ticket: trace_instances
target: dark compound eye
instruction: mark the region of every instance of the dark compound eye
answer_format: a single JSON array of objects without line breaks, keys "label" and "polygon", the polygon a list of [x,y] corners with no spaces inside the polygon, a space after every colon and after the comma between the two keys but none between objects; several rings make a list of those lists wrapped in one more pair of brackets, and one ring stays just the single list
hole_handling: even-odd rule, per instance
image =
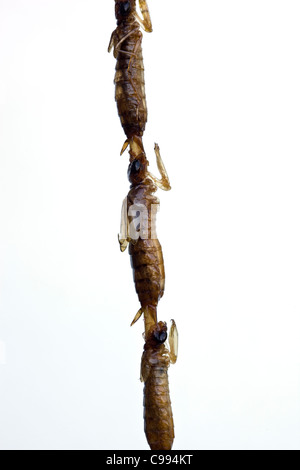
[{"label": "dark compound eye", "polygon": [[154,336],[157,342],[160,343],[164,343],[167,338],[167,332],[165,331],[155,331],[154,334]]},{"label": "dark compound eye", "polygon": [[131,6],[130,1],[127,1],[120,3],[120,7],[119,11],[120,15],[124,16],[128,15],[131,9]]},{"label": "dark compound eye", "polygon": [[146,176],[146,166],[144,162],[137,158],[137,159],[133,160],[130,164],[128,168],[128,177],[129,181],[133,184],[137,184],[143,181],[143,180]]},{"label": "dark compound eye", "polygon": [[131,173],[136,174],[140,171],[141,167],[141,162],[138,160],[134,160],[131,167]]}]

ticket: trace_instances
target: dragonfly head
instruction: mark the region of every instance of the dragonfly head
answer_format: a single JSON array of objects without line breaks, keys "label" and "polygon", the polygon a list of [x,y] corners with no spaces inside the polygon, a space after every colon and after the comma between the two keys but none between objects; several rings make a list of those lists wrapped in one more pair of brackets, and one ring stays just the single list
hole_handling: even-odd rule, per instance
[{"label": "dragonfly head", "polygon": [[138,157],[140,158],[136,158],[130,162],[128,169],[128,178],[130,182],[132,185],[136,185],[140,183],[146,178],[147,174],[147,170],[148,162],[144,154]]},{"label": "dragonfly head", "polygon": [[165,342],[167,338],[167,329],[165,328],[166,329],[162,328],[164,329],[158,329],[154,331],[153,336],[157,343],[161,344]]},{"label": "dragonfly head", "polygon": [[118,22],[121,22],[125,20],[129,17],[131,13],[135,11],[135,0],[115,0],[115,15]]},{"label": "dragonfly head", "polygon": [[166,341],[167,337],[167,326],[165,322],[159,321],[161,322],[159,322],[152,326],[147,336],[147,341],[149,341],[153,346],[157,346],[164,343]]}]

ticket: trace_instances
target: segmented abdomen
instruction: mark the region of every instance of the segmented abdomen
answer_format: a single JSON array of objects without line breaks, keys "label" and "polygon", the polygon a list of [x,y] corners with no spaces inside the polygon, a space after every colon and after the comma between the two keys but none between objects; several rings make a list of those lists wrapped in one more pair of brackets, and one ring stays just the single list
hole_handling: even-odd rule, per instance
[{"label": "segmented abdomen", "polygon": [[169,390],[167,366],[163,364],[159,364],[159,365],[152,367],[144,386],[144,428],[148,443],[152,450],[171,450],[174,438],[174,425]]},{"label": "segmented abdomen", "polygon": [[[136,31],[120,44],[120,49],[117,56],[115,79],[114,78],[115,87],[115,97],[117,104],[118,112],[125,135],[129,138],[135,135],[142,136],[144,131],[147,120],[147,110],[145,93],[144,72],[142,50],[140,44],[135,54],[134,52],[136,43],[143,37],[141,31]],[[134,56],[128,54],[134,54]]]},{"label": "segmented abdomen", "polygon": [[161,246],[157,239],[138,239],[136,244],[129,243],[129,252],[131,259],[131,264],[133,271],[133,276],[137,293],[142,307],[146,307],[148,305],[157,306],[159,299],[163,296],[165,283],[165,277],[163,256]]}]

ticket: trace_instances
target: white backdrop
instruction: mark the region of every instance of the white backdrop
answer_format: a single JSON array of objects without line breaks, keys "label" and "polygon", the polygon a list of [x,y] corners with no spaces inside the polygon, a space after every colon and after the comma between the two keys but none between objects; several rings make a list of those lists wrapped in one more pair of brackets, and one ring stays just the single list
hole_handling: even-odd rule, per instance
[{"label": "white backdrop", "polygon": [[[299,127],[300,123],[299,2],[268,0],[163,1],[149,0],[154,32],[143,39],[148,117],[144,141],[153,174],[157,174],[152,144],[157,141],[172,184],[172,192],[157,191],[161,204],[157,227],[165,258],[166,290],[158,311],[160,320],[176,319],[180,336],[178,361],[169,371],[176,436],[173,449],[300,449],[300,318]],[[115,23],[113,0],[0,0],[0,433],[0,449],[148,449],[143,430],[142,392],[139,370],[143,344],[143,322],[128,327],[139,306],[132,279],[128,253],[120,253],[117,239],[122,201],[128,190],[127,155],[118,156],[125,137],[117,115],[113,82],[115,59],[106,50]]]}]

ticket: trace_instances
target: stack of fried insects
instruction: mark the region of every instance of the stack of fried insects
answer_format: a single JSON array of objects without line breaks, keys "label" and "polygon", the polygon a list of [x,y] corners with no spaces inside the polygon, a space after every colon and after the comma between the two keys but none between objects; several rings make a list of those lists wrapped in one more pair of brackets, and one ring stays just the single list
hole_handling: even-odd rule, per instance
[{"label": "stack of fried insects", "polygon": [[142,50],[142,34],[140,26],[147,32],[152,32],[152,25],[146,0],[139,0],[141,18],[136,10],[136,0],[115,0],[115,14],[117,21],[117,27],[111,35],[108,51],[112,50],[116,59],[115,88],[115,97],[122,126],[127,137],[121,151],[121,155],[129,146],[129,157],[128,178],[131,184],[129,192],[123,203],[119,240],[121,252],[125,251],[128,244],[136,291],[141,305],[131,324],[132,326],[143,313],[145,328],[144,336],[145,342],[141,365],[141,379],[144,383],[144,428],[148,443],[152,450],[171,450],[174,438],[174,428],[167,373],[169,365],[176,362],[177,356],[178,335],[175,322],[172,320],[169,337],[170,350],[164,345],[167,338],[167,323],[157,320],[157,305],[164,292],[165,276],[162,249],[156,235],[156,215],[159,205],[159,200],[153,194],[158,187],[164,190],[171,190],[168,177],[160,155],[159,146],[155,144],[156,159],[161,179],[156,178],[148,170],[148,162],[143,145],[142,139],[147,119],[147,108],[146,104]]}]

